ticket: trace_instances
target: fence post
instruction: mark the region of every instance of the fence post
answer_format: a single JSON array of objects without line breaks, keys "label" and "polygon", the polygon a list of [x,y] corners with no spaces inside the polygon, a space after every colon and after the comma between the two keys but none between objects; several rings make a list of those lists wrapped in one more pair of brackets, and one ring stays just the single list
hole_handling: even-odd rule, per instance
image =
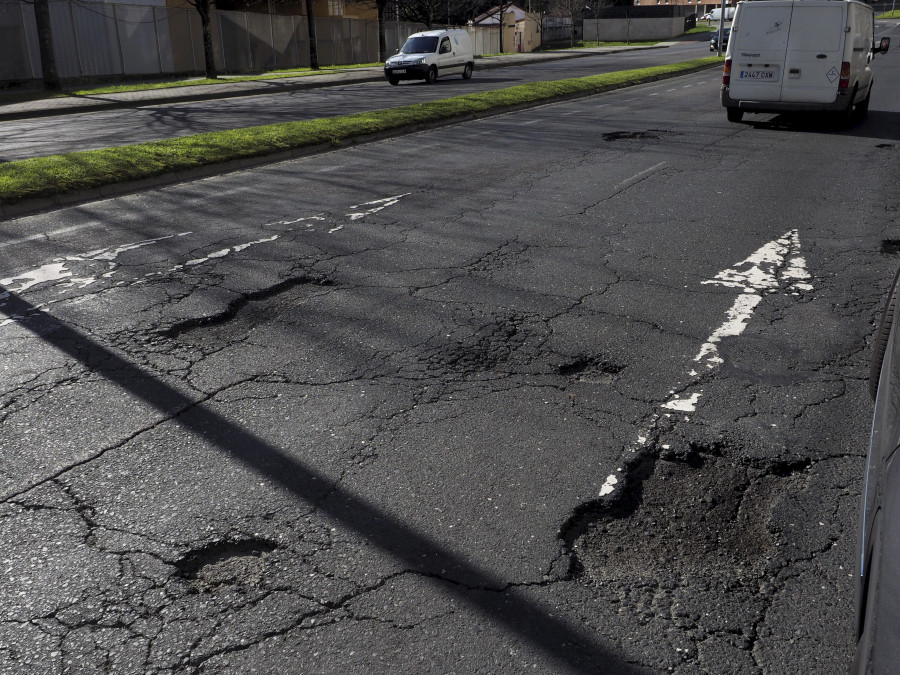
[{"label": "fence post", "polygon": [[118,5],[113,4],[113,18],[115,27],[115,31],[119,55],[120,57],[120,70],[121,74],[125,74],[124,53],[122,46],[122,41],[120,33],[120,23],[118,15]]},{"label": "fence post", "polygon": [[220,44],[222,57],[223,70],[227,71],[226,50],[224,35],[222,31],[222,27],[223,21],[222,21],[218,11],[216,13],[218,27],[219,27]]},{"label": "fence post", "polygon": [[155,7],[152,9],[153,17],[154,30],[156,41],[159,70],[160,75],[164,74],[163,73],[162,52],[159,35],[159,21],[157,17],[156,9]]},{"label": "fence post", "polygon": [[249,69],[252,71],[254,68],[253,62],[252,37],[250,32],[249,19],[249,13],[244,12],[245,28],[245,33],[247,37],[248,49],[248,59]]},{"label": "fence post", "polygon": [[79,76],[84,76],[84,71],[79,46],[77,27],[74,20],[74,14],[71,0],[68,4],[70,17],[70,21],[73,28],[73,39],[78,67]]}]

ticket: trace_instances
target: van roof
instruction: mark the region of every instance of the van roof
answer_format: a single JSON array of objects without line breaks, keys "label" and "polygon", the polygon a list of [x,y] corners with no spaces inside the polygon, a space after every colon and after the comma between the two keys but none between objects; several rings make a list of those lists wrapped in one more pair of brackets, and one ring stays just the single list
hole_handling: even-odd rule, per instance
[{"label": "van roof", "polygon": [[434,30],[419,32],[409,36],[410,37],[436,37],[446,33],[463,32],[467,32],[462,29],[437,29],[439,30]]}]

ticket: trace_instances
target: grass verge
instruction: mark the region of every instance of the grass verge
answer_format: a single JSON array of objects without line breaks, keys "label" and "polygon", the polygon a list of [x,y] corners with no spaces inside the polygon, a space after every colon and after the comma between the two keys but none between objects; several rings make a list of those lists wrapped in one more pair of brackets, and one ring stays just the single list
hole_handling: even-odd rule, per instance
[{"label": "grass verge", "polygon": [[299,148],[324,144],[337,145],[356,137],[399,129],[413,125],[430,124],[463,118],[495,109],[504,109],[535,104],[566,96],[596,93],[612,88],[635,84],[711,65],[721,60],[714,56],[668,65],[555,81],[531,83],[488,92],[470,94],[424,103],[339,117],[280,123],[197,135],[125,146],[28,159],[0,164],[0,204],[13,204],[24,199],[46,197],[164,175],[229,161],[252,158]]},{"label": "grass verge", "polygon": [[891,11],[881,14],[875,17],[877,19],[900,19],[900,10],[895,9]]}]

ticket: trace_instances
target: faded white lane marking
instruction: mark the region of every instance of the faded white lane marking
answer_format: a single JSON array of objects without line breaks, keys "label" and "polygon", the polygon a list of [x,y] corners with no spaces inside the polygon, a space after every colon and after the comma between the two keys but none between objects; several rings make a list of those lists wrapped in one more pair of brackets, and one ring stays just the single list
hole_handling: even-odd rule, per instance
[{"label": "faded white lane marking", "polygon": [[[57,281],[64,278],[71,276],[71,272],[66,268],[66,262],[54,262],[42,266],[36,269],[21,273],[15,276],[4,279],[0,279],[0,284],[5,290],[0,296],[0,300],[9,297],[10,293],[19,293],[27,290],[41,283]],[[25,281],[22,285],[12,288],[8,287],[16,281]]]},{"label": "faded white lane marking", "polygon": [[[764,245],[733,267],[720,271],[713,278],[700,283],[738,289],[742,292],[727,311],[723,323],[716,328],[701,347],[693,362],[701,366],[700,372],[694,367],[688,372],[688,383],[674,388],[671,397],[660,406],[661,410],[682,413],[695,412],[704,390],[688,391],[696,387],[702,377],[711,373],[724,363],[717,346],[724,337],[736,337],[743,333],[765,294],[781,291],[795,295],[814,290],[804,257],[800,255],[800,243],[798,230],[790,230],[778,239]],[[626,448],[631,452],[637,452],[650,442],[651,435],[661,417],[672,419],[671,412],[653,413],[646,428],[639,432],[636,441]],[[612,494],[616,482],[608,478],[601,491],[601,496]]]},{"label": "faded white lane marking", "polygon": [[625,188],[633,185],[647,177],[651,174],[666,166],[666,162],[661,162],[653,166],[643,170],[613,187],[613,191],[616,192],[620,191]]},{"label": "faded white lane marking", "polygon": [[[368,215],[376,213],[386,208],[396,204],[404,197],[412,193],[403,193],[403,194],[363,203],[363,204],[351,206],[352,212],[345,214],[353,221],[358,220]],[[367,206],[371,208],[366,209],[362,208]]]}]

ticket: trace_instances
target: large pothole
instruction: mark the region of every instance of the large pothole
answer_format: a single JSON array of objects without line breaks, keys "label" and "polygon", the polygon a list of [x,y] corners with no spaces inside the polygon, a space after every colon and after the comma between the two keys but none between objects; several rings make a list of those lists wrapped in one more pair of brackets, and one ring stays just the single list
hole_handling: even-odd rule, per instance
[{"label": "large pothole", "polygon": [[773,507],[787,486],[785,481],[798,480],[795,469],[775,466],[761,467],[731,457],[719,447],[693,444],[676,447],[662,446],[630,467],[624,489],[613,499],[587,505],[565,525],[562,535],[572,553],[574,570],[591,581],[656,576],[708,574],[718,572],[739,577],[758,574],[764,567],[768,555],[777,542],[769,524]]}]

